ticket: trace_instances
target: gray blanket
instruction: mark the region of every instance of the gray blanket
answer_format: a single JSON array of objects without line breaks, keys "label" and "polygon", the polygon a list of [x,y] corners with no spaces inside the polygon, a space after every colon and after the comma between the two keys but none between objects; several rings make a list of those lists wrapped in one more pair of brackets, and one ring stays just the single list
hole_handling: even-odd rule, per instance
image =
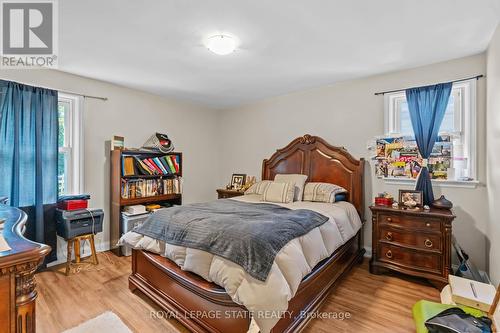
[{"label": "gray blanket", "polygon": [[251,276],[261,281],[266,281],[277,253],[290,241],[305,234],[328,221],[328,218],[316,212],[305,209],[293,210],[272,204],[258,203],[248,203],[225,199],[206,203],[193,204],[174,207],[157,211],[148,218],[143,225],[134,229],[135,232],[174,245],[202,250],[229,260],[241,266]]}]

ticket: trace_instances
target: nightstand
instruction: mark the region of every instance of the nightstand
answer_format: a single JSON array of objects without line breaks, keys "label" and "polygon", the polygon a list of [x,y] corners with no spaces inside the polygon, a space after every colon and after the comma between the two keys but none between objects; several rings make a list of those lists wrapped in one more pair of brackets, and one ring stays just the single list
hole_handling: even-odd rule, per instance
[{"label": "nightstand", "polygon": [[244,192],[242,191],[233,190],[225,189],[217,189],[218,197],[218,199],[223,199],[235,197],[239,196],[244,195]]},{"label": "nightstand", "polygon": [[452,222],[456,216],[449,210],[432,209],[426,212],[422,209],[416,210],[411,210],[381,206],[370,206],[372,213],[372,258],[370,262],[370,272],[374,274],[381,274],[386,270],[390,270],[427,279],[438,288],[444,287],[448,282],[448,275],[451,271],[451,246]]}]

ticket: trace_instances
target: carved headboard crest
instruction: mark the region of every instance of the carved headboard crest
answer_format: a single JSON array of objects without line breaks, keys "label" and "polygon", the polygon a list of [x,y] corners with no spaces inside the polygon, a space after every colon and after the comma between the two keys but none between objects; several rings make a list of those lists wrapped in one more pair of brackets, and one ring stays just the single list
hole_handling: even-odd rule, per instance
[{"label": "carved headboard crest", "polygon": [[292,141],[285,147],[276,151],[270,158],[263,161],[262,174],[262,180],[273,180],[275,175],[282,173],[288,174],[293,173],[304,174],[308,176],[307,182],[325,182],[335,184],[344,187],[348,192],[348,199],[357,209],[362,219],[364,219],[364,190],[363,186],[364,164],[364,158],[356,159],[344,148],[330,145],[323,139],[319,137],[307,134]]}]

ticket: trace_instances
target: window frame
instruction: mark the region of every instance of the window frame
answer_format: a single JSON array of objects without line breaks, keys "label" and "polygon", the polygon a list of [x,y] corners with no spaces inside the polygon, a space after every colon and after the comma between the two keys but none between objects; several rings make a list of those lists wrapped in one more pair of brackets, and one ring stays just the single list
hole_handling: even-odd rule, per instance
[{"label": "window frame", "polygon": [[[452,180],[431,180],[435,184],[442,184],[446,186],[470,187],[474,187],[479,183],[477,172],[477,89],[477,79],[471,79],[453,83],[452,94],[456,89],[459,92],[461,107],[455,110],[455,129],[460,132],[463,145],[464,153],[468,160],[469,177],[474,179],[470,181]],[[386,136],[394,136],[405,135],[400,133],[400,117],[399,112],[396,112],[396,105],[402,98],[406,99],[405,90],[394,92],[384,94],[384,132]],[[413,179],[383,179],[388,183],[400,184],[403,183],[411,184],[417,182]]]},{"label": "window frame", "polygon": [[66,102],[70,105],[69,112],[69,117],[65,117],[65,131],[69,131],[66,138],[68,139],[67,146],[58,148],[59,153],[65,152],[70,154],[69,155],[67,170],[68,173],[67,178],[68,184],[66,193],[62,194],[79,194],[84,192],[84,157],[83,104],[83,97],[78,95],[63,93],[58,93],[58,106],[60,101]]}]

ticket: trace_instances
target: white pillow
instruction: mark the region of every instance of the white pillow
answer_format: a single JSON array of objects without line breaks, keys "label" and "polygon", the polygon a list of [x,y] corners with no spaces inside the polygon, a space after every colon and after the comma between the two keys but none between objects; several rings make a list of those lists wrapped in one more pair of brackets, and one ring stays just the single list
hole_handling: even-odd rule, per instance
[{"label": "white pillow", "polygon": [[262,201],[271,202],[285,203],[289,203],[293,201],[295,184],[291,183],[271,182],[267,188],[264,191],[262,195]]},{"label": "white pillow", "polygon": [[262,180],[264,181],[260,181],[250,186],[244,193],[245,195],[250,194],[257,194],[262,195],[265,190],[269,185],[269,184],[273,182],[269,180]]},{"label": "white pillow", "polygon": [[304,185],[306,181],[308,176],[307,175],[299,174],[277,174],[274,179],[275,182],[286,182],[295,183],[294,196],[293,202],[294,201],[302,201],[303,199]]},{"label": "white pillow", "polygon": [[347,192],[347,190],[337,185],[328,183],[314,182],[310,182],[305,184],[304,192],[304,196],[303,200],[305,201],[322,202],[331,203],[335,202],[335,198],[336,194],[345,193]]}]

